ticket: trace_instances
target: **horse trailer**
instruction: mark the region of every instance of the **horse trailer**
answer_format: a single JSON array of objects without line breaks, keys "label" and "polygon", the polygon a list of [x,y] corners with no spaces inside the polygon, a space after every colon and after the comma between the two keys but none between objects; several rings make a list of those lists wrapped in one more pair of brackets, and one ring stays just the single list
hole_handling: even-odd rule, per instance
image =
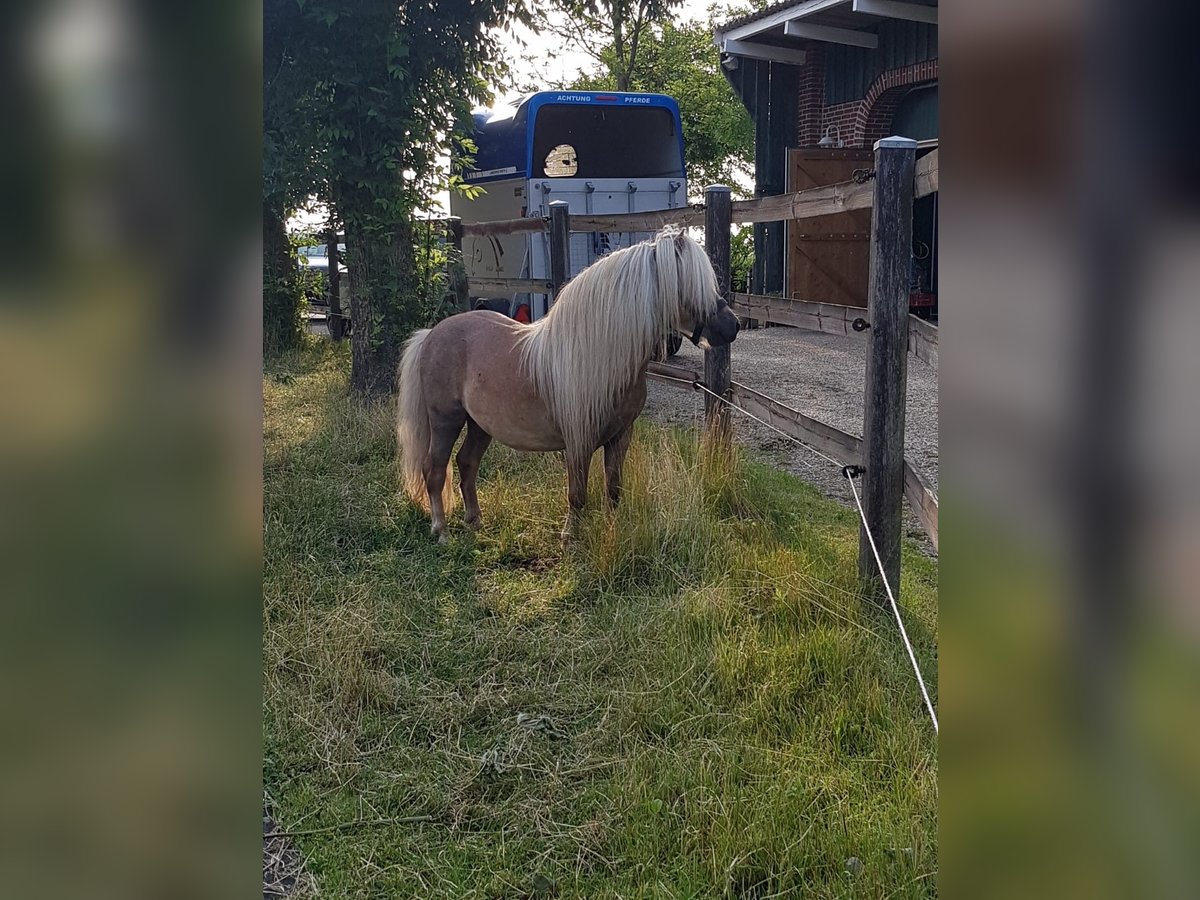
[{"label": "horse trailer", "polygon": [[[551,201],[566,200],[573,215],[596,215],[652,211],[687,206],[687,190],[681,122],[677,103],[665,94],[547,91],[523,97],[517,105],[477,112],[474,117],[476,150],[473,164],[463,170],[464,182],[485,189],[475,200],[452,192],[451,213],[469,223],[548,215]],[[544,233],[501,236],[465,236],[462,251],[468,279],[549,279],[549,241]],[[629,246],[651,236],[645,232],[595,232],[570,235],[570,277],[606,253]],[[547,294],[514,293],[507,296],[471,289],[472,308],[493,308],[524,321],[534,321],[545,315],[553,299]]]}]

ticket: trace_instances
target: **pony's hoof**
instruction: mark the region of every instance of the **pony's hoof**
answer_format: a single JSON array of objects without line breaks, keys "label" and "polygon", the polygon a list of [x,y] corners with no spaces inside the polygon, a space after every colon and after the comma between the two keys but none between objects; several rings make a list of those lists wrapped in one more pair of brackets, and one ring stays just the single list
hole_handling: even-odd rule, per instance
[{"label": "pony's hoof", "polygon": [[464,525],[472,531],[479,531],[482,526],[482,518],[479,516],[465,518]]}]

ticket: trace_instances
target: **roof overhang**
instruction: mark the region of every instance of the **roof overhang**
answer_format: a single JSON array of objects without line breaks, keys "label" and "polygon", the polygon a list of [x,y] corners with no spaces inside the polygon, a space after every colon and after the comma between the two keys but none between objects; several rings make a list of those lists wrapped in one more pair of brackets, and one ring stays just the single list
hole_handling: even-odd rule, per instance
[{"label": "roof overhang", "polygon": [[745,57],[800,65],[804,63],[804,47],[813,42],[833,43],[875,49],[878,45],[877,29],[881,22],[891,18],[937,25],[937,0],[796,0],[736,19],[714,32],[714,43],[725,57]]}]

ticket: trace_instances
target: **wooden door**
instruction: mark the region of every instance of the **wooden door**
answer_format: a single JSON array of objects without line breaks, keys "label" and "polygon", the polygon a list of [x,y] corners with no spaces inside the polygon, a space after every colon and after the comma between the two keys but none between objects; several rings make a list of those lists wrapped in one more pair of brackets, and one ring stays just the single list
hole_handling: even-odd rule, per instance
[{"label": "wooden door", "polygon": [[[871,210],[864,209],[788,222],[787,245],[788,249],[786,292],[791,298],[842,305],[867,306]],[[851,180],[854,170],[873,167],[874,153],[870,150],[846,149],[805,149],[789,150],[787,191],[792,192]]]}]

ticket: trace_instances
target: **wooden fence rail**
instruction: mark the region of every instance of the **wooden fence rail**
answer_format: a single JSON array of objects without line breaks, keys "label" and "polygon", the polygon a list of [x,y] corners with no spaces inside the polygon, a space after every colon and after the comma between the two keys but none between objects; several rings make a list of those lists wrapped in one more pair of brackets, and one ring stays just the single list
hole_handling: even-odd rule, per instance
[{"label": "wooden fence rail", "polygon": [[[863,184],[850,181],[792,193],[734,202],[732,216],[733,223],[765,223],[798,219],[870,207],[873,189],[869,181]],[[590,215],[571,216],[572,230],[583,232],[606,231],[656,231],[668,224],[700,227],[704,221],[704,206],[700,204],[671,210],[608,215]],[[462,234],[476,236],[495,236],[544,232],[549,227],[547,218],[532,217],[462,224]],[[916,162],[914,181],[914,198],[920,198],[938,191],[938,151],[934,150]],[[345,234],[338,234],[338,240],[344,242]],[[434,219],[428,221],[434,223],[450,221]]]},{"label": "wooden fence rail", "polygon": [[[874,189],[872,182],[868,180],[861,183],[850,181],[812,188],[792,193],[733,202],[731,221],[742,224],[788,221],[832,214],[871,207]],[[570,222],[572,232],[618,231],[623,232],[654,232],[667,225],[698,227],[704,224],[705,211],[703,204],[674,209],[607,215],[572,215]],[[543,232],[548,229],[548,220],[539,216],[483,223],[464,223],[464,235],[493,236]],[[938,163],[936,150],[917,162],[914,179],[914,197],[923,197],[938,190]]]},{"label": "wooden fence rail", "polygon": [[938,191],[938,150],[936,149],[916,161],[914,181],[914,197],[918,199],[929,195]]},{"label": "wooden fence rail", "polygon": [[704,226],[705,208],[701,205],[654,211],[604,215],[571,215],[571,231],[576,232],[616,231],[621,232],[656,232],[668,225],[691,227]]},{"label": "wooden fence rail", "polygon": [[861,184],[851,181],[816,187],[793,193],[758,198],[735,203],[732,218],[735,223],[765,223],[796,220],[867,208],[871,206],[873,188],[870,181]]},{"label": "wooden fence rail", "polygon": [[934,369],[938,369],[938,327],[918,317],[909,315],[908,350],[909,354],[921,360]]},{"label": "wooden fence rail", "polygon": [[[734,293],[732,297],[731,307],[740,317],[753,319],[759,322],[786,325],[817,332],[847,336],[865,342],[868,330],[856,331],[853,326],[856,319],[868,322],[866,308],[752,294]],[[938,363],[938,327],[914,315],[909,316],[908,353],[936,370]]]},{"label": "wooden fence rail", "polygon": [[481,278],[471,277],[468,282],[471,294],[478,297],[493,294],[501,296],[507,296],[513,293],[539,293],[552,294],[554,286],[552,281],[545,279],[521,279]]},{"label": "wooden fence rail", "polygon": [[[813,188],[794,193],[732,202],[731,222],[744,224],[784,221],[831,214],[870,207],[872,191],[870,183],[845,182],[832,185]],[[589,215],[571,216],[572,231],[588,232],[601,231],[616,231],[629,232],[656,231],[667,225],[697,227],[704,224],[705,209],[702,205],[671,210],[605,215]]]},{"label": "wooden fence rail", "polygon": [[818,332],[850,336],[861,339],[862,333],[853,329],[853,321],[860,318],[865,321],[866,308],[742,293],[734,293],[732,297],[731,307],[737,315],[764,323],[782,324]]},{"label": "wooden fence rail", "polygon": [[904,494],[913,512],[932,542],[934,549],[938,551],[938,499],[937,494],[931,483],[906,459],[904,463]]},{"label": "wooden fence rail", "polygon": [[800,412],[734,381],[733,395],[736,402],[748,411],[795,438],[845,464],[858,464],[861,460],[862,439]]},{"label": "wooden fence rail", "polygon": [[692,391],[696,390],[691,383],[704,381],[704,372],[701,367],[681,366],[677,363],[652,361],[646,368],[646,375],[658,382],[685,390]]},{"label": "wooden fence rail", "polygon": [[548,220],[540,217],[526,217],[521,218],[488,222],[468,223],[463,223],[463,234],[473,236],[496,236],[543,232],[548,229]]}]

